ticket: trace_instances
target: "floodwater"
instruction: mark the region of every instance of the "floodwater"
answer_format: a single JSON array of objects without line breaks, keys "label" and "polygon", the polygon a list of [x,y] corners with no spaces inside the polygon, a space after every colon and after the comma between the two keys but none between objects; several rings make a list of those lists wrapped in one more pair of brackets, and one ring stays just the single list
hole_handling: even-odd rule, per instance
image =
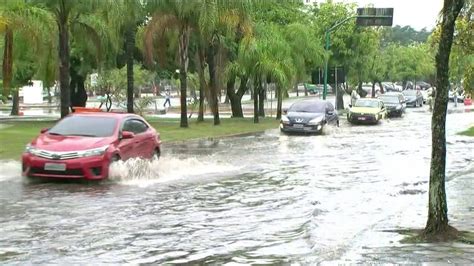
[{"label": "floodwater", "polygon": [[[208,140],[164,146],[164,154],[158,162],[131,160],[114,166],[111,181],[92,184],[32,182],[19,177],[19,162],[1,162],[0,183],[0,264],[42,264],[159,263],[271,264],[280,263],[313,264],[324,262],[337,263],[369,263],[446,262],[474,263],[474,246],[455,243],[409,245],[398,242],[404,237],[392,231],[400,229],[422,228],[426,220],[430,149],[430,114],[422,108],[408,110],[404,118],[387,120],[377,126],[351,126],[344,121],[339,128],[328,128],[323,136],[285,136],[275,129],[256,135],[216,140]],[[447,188],[450,223],[461,230],[474,231],[474,139],[455,134],[474,123],[474,113],[459,112],[448,114]]]}]

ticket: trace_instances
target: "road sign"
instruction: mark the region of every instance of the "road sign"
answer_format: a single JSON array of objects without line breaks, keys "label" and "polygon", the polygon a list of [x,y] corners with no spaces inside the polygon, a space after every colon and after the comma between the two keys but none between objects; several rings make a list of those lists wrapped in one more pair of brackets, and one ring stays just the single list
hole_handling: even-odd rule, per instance
[{"label": "road sign", "polygon": [[[337,78],[337,83],[344,83],[345,81],[345,72],[343,67],[329,67],[327,81],[327,83],[331,84],[335,84],[336,82],[336,76]],[[312,71],[312,83],[315,84],[323,84],[324,82],[324,71],[321,69],[317,69],[319,70]]]},{"label": "road sign", "polygon": [[357,10],[356,25],[361,26],[392,26],[393,22],[393,16],[394,8],[358,8]]}]

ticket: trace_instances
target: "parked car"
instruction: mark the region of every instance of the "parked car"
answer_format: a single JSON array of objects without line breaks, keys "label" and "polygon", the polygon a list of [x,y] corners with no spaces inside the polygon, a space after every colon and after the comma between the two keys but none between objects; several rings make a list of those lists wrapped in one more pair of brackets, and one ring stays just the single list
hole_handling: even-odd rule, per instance
[{"label": "parked car", "polygon": [[347,116],[348,121],[353,124],[358,123],[368,123],[377,124],[380,120],[386,118],[387,114],[383,101],[379,99],[375,98],[362,98],[357,100],[353,106],[351,104]]},{"label": "parked car", "polygon": [[[309,94],[322,94],[324,89],[324,85],[322,84],[307,84],[309,83],[305,84],[307,90]],[[327,93],[333,93],[333,91],[332,87],[328,84],[327,85]]]},{"label": "parked car", "polygon": [[398,87],[396,87],[396,85],[394,83],[390,82],[382,82],[382,86],[384,87],[385,92],[395,92],[400,91]]},{"label": "parked car", "polygon": [[138,157],[145,158],[160,157],[160,134],[139,115],[99,112],[84,113],[74,113],[64,118],[51,128],[42,130],[39,136],[27,145],[22,157],[22,174],[28,177],[96,180],[108,178],[110,164],[115,161]]},{"label": "parked car", "polygon": [[405,99],[402,93],[390,92],[377,97],[381,100],[382,100],[386,108],[387,114],[389,116],[396,116],[401,117],[405,111],[406,108]]},{"label": "parked car", "polygon": [[339,119],[334,107],[331,102],[320,100],[304,100],[293,103],[282,117],[280,123],[280,131],[287,133],[295,132],[304,133],[321,133],[324,127],[329,124],[339,125]]},{"label": "parked car", "polygon": [[410,106],[416,107],[421,106],[419,107],[423,106],[423,97],[420,91],[418,90],[405,90],[402,92],[405,97],[407,107]]},{"label": "parked car", "polygon": [[423,90],[426,90],[431,87],[431,84],[428,83],[423,81],[417,81],[416,84],[418,86]]}]

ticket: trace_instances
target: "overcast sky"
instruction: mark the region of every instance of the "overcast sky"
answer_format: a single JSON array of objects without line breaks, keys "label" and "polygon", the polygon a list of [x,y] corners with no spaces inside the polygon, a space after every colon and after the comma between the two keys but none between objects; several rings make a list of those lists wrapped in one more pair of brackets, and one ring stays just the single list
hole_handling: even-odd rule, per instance
[{"label": "overcast sky", "polygon": [[438,15],[442,8],[443,4],[443,0],[340,0],[346,2],[356,2],[361,7],[372,4],[376,7],[384,8],[385,7],[394,7],[394,18],[393,25],[400,25],[402,26],[409,25],[417,30],[420,30],[425,27],[429,30],[435,27]]}]

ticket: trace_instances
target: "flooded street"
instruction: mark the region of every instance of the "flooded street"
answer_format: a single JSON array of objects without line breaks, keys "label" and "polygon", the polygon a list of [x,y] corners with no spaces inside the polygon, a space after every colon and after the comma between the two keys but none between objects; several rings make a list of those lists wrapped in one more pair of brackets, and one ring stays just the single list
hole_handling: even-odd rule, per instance
[{"label": "flooded street", "polygon": [[[424,227],[427,212],[430,148],[430,114],[425,108],[408,109],[404,118],[387,120],[375,126],[351,126],[344,120],[339,128],[328,128],[324,136],[285,136],[276,129],[257,135],[165,145],[163,157],[157,162],[131,161],[115,164],[111,181],[90,184],[31,182],[19,176],[21,165],[17,162],[1,162],[0,183],[0,264],[177,263],[258,264],[292,262],[306,264],[325,262],[381,263],[442,262],[474,263],[474,246],[453,243],[437,244],[400,244],[401,236],[392,230]],[[474,112],[457,112],[448,114],[447,192],[450,223],[460,230],[474,231],[474,138],[455,135],[474,123]]]}]

